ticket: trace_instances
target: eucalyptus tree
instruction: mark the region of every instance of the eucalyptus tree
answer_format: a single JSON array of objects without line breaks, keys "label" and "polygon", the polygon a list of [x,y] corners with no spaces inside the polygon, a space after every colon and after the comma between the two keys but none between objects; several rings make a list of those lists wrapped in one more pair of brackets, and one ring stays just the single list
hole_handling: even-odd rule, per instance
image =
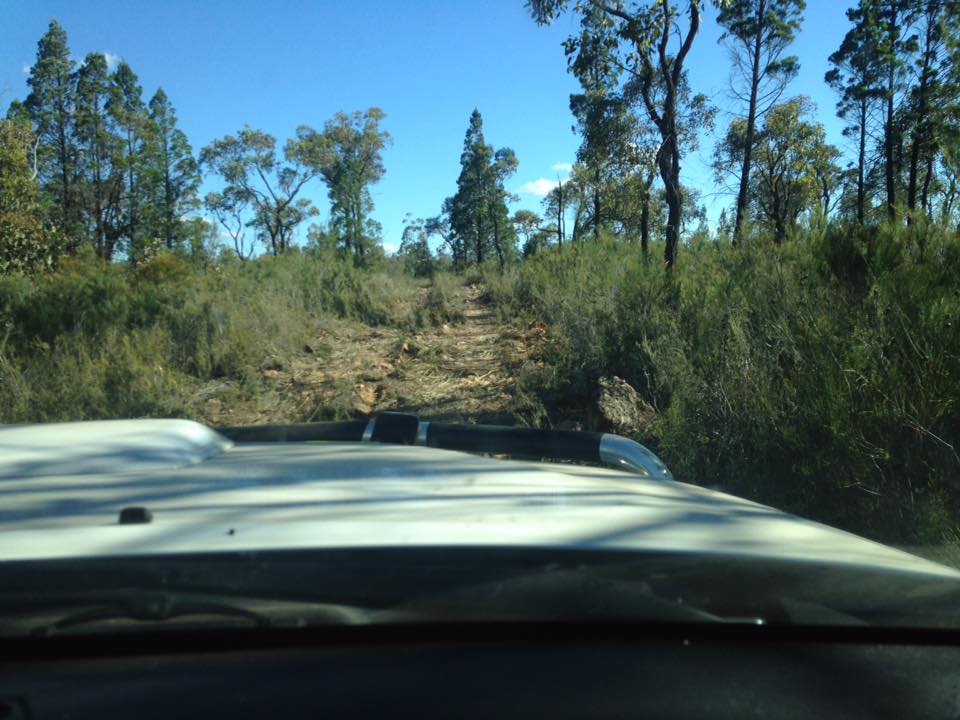
[{"label": "eucalyptus tree", "polygon": [[[797,98],[771,107],[758,131],[754,148],[755,162],[750,189],[759,217],[773,229],[775,242],[779,244],[784,241],[790,229],[803,212],[826,207],[828,212],[833,200],[840,172],[835,163],[840,153],[825,141],[823,125],[804,119],[814,108],[806,98]],[[736,166],[741,162],[746,143],[746,119],[740,118],[732,123],[715,156],[717,161]]]},{"label": "eucalyptus tree", "polygon": [[623,96],[621,89],[623,70],[618,54],[619,40],[611,24],[605,22],[605,12],[598,6],[584,7],[579,34],[565,41],[569,70],[579,81],[582,92],[570,95],[570,109],[577,122],[582,141],[577,153],[577,161],[591,175],[590,184],[592,206],[591,223],[595,240],[608,219],[604,217],[604,204],[614,176],[620,168],[635,122],[630,105]]},{"label": "eucalyptus tree", "polygon": [[549,191],[542,201],[542,205],[545,216],[552,221],[554,231],[556,235],[558,247],[562,247],[566,236],[565,221],[565,215],[567,210],[566,197],[566,187],[563,180],[558,177],[557,184],[554,188]]},{"label": "eucalyptus tree", "polygon": [[908,100],[910,123],[907,194],[907,206],[912,220],[919,203],[925,213],[929,212],[930,191],[935,173],[935,164],[950,131],[956,127],[959,115],[955,85],[959,79],[958,54],[960,42],[960,2],[956,0],[924,0],[917,10],[917,51],[911,69],[914,80]]},{"label": "eucalyptus tree", "polygon": [[245,261],[251,258],[257,247],[254,242],[247,243],[249,199],[248,195],[235,186],[227,187],[223,192],[209,192],[204,199],[204,207],[216,220],[230,238],[236,255],[240,261]]},{"label": "eucalyptus tree", "polygon": [[882,99],[880,69],[874,58],[873,50],[878,41],[875,36],[878,31],[876,24],[867,20],[868,6],[863,3],[846,11],[852,26],[837,49],[828,59],[833,67],[825,74],[825,80],[839,95],[836,114],[847,123],[843,131],[844,136],[854,139],[857,149],[856,172],[856,221],[861,224],[865,222],[868,191],[868,146],[877,110]]},{"label": "eucalyptus tree", "polygon": [[[647,2],[605,2],[601,0],[529,0],[528,7],[535,21],[542,25],[550,23],[570,7],[581,17],[581,26],[587,25],[589,39],[591,34],[602,36],[605,42],[616,42],[616,53],[620,67],[632,73],[636,81],[639,98],[648,117],[660,134],[661,146],[657,154],[657,166],[664,189],[668,211],[664,257],[667,268],[672,268],[675,262],[681,234],[684,199],[680,181],[681,163],[683,152],[681,141],[682,87],[684,80],[684,65],[701,26],[702,0],[651,0]],[[577,35],[567,41],[567,57],[581,48]]]},{"label": "eucalyptus tree", "polygon": [[303,125],[297,130],[298,142],[303,151],[304,160],[326,183],[331,206],[331,228],[340,235],[342,242],[358,264],[366,262],[371,245],[379,240],[379,225],[370,219],[374,204],[368,187],[380,181],[385,173],[382,152],[391,140],[389,133],[379,128],[386,113],[375,107],[364,112],[340,113],[326,123],[321,133]]},{"label": "eucalyptus tree", "polygon": [[429,247],[429,234],[426,228],[426,221],[420,218],[411,219],[409,215],[404,220],[404,226],[400,245],[397,251],[397,256],[403,260],[406,272],[416,277],[431,277],[435,270],[435,262]]},{"label": "eucalyptus tree", "polygon": [[743,219],[749,203],[750,176],[757,122],[763,118],[780,98],[790,80],[795,77],[799,69],[798,58],[784,55],[800,27],[806,0],[729,0],[720,7],[718,22],[724,30],[721,40],[727,44],[733,63],[732,89],[736,99],[745,104],[745,132],[734,225],[734,242],[739,240]]},{"label": "eucalyptus tree", "polygon": [[[543,219],[535,212],[525,209],[518,209],[511,218],[511,222],[518,237],[522,237],[524,242],[523,247],[525,248],[530,245],[531,239],[542,227],[543,223]],[[524,251],[525,256],[530,254]]]},{"label": "eucalyptus tree", "polygon": [[[274,255],[282,254],[290,247],[296,229],[306,218],[316,215],[317,211],[309,200],[299,197],[305,185],[318,176],[318,170],[313,166],[310,148],[305,148],[301,140],[288,140],[281,154],[277,152],[277,142],[273,136],[246,126],[235,135],[228,135],[203,148],[200,154],[200,166],[224,179],[225,187],[221,195],[243,201],[253,215],[245,223],[253,229]],[[217,202],[208,194],[206,203],[209,210]]]},{"label": "eucalyptus tree", "polygon": [[865,22],[879,24],[879,31],[870,35],[878,41],[872,49],[883,76],[884,126],[883,146],[884,162],[884,178],[888,219],[892,222],[897,219],[897,190],[900,161],[899,151],[903,135],[902,125],[898,121],[898,100],[903,92],[908,70],[908,57],[916,48],[916,37],[908,34],[916,16],[917,0],[869,0],[872,6],[865,16]]}]

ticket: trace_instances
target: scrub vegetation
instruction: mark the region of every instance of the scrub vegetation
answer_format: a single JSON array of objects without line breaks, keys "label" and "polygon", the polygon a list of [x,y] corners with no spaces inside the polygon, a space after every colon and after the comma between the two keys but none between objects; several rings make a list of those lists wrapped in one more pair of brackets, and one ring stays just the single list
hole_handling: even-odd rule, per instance
[{"label": "scrub vegetation", "polygon": [[[801,60],[788,52],[803,22],[804,0],[716,0],[714,16],[731,56],[733,99],[722,109],[692,86],[684,64],[706,18],[704,0],[602,3],[591,0],[529,0],[530,32],[567,14],[579,24],[563,48],[580,89],[568,100],[581,144],[573,167],[550,187],[540,210],[512,209],[516,152],[487,142],[481,111],[470,113],[452,193],[432,217],[408,218],[395,253],[386,253],[370,190],[383,177],[388,118],[378,107],[333,116],[319,130],[303,124],[285,141],[245,125],[195,151],[182,131],[171,99],[159,88],[146,100],[133,69],[93,52],[77,63],[56,21],[40,41],[26,99],[13,101],[0,125],[0,421],[7,423],[154,416],[192,417],[211,424],[311,421],[401,410],[436,419],[610,430],[600,402],[604,387],[629,387],[637,421],[621,431],[653,447],[682,480],[722,489],[889,542],[945,546],[958,541],[960,492],[960,10],[955,0],[857,0],[848,12],[849,30],[823,79],[835,92],[849,147],[831,146],[809,98],[788,94]],[[715,188],[685,186],[682,163],[712,133]],[[703,194],[724,191],[730,205],[710,222]],[[324,223],[304,190],[324,187],[330,204]]]}]

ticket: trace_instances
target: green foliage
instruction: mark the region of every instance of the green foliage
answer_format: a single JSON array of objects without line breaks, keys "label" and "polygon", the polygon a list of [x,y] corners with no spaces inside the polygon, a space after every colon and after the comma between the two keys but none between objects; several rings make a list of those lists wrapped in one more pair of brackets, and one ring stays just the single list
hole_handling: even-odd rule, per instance
[{"label": "green foliage", "polygon": [[436,269],[436,263],[430,250],[425,220],[420,219],[406,221],[397,257],[403,260],[405,271],[414,277],[423,278],[432,277]]},{"label": "green foliage", "polygon": [[[205,199],[205,205],[233,235],[232,219],[236,219],[240,228],[253,227],[260,241],[275,255],[283,254],[291,247],[295,230],[304,221],[318,212],[308,199],[298,197],[306,184],[316,177],[318,172],[310,163],[307,144],[300,138],[288,140],[283,149],[282,155],[278,154],[276,137],[246,126],[236,134],[217,139],[200,151],[200,164],[204,169],[221,177],[226,185],[222,193],[211,193]],[[239,245],[236,253],[243,255]],[[252,216],[245,216],[248,209]]]},{"label": "green foliage", "polygon": [[[801,214],[819,207],[826,213],[835,194],[840,172],[834,163],[840,152],[825,142],[825,131],[821,124],[808,121],[804,117],[813,109],[808,99],[801,97],[770,107],[752,141],[752,170],[749,187],[753,205],[764,226],[773,230],[774,241],[779,244],[784,241]],[[746,120],[734,119],[725,138],[715,146],[714,167],[719,178],[741,171],[746,153],[749,131]],[[741,221],[739,237],[743,237]]]},{"label": "green foliage", "polygon": [[57,210],[57,222],[64,233],[73,234],[79,231],[79,201],[76,188],[76,166],[78,158],[78,149],[74,133],[74,112],[77,102],[75,76],[76,63],[72,60],[65,30],[53,19],[47,31],[38,43],[37,59],[30,71],[27,82],[31,90],[23,106],[38,139],[38,179],[48,199]]},{"label": "green foliage", "polygon": [[471,115],[460,161],[461,168],[455,195],[445,200],[443,206],[444,220],[436,219],[430,223],[431,231],[442,235],[451,248],[455,266],[462,268],[470,263],[481,265],[495,253],[501,269],[516,257],[516,233],[510,221],[506,202],[510,197],[504,186],[507,179],[516,172],[518,162],[513,150],[506,148],[496,150],[484,141],[482,116],[475,108]]},{"label": "green foliage", "polygon": [[144,235],[160,240],[168,250],[180,247],[190,237],[188,214],[199,206],[197,195],[200,182],[199,168],[186,135],[178,126],[176,112],[165,92],[159,88],[149,102],[149,117],[145,149],[143,185],[150,204],[145,209],[145,220],[149,226]]},{"label": "green foliage", "polygon": [[540,253],[489,286],[502,316],[545,320],[550,338],[539,362],[530,362],[520,373],[516,408],[528,422],[540,424],[586,418],[598,378],[616,374],[631,383],[658,412],[641,440],[657,449],[678,478],[728,491],[887,541],[935,542],[955,535],[959,524],[950,509],[959,502],[960,460],[955,449],[960,427],[960,294],[960,238],[931,227],[913,233],[888,229],[867,231],[835,226],[818,235],[800,233],[781,247],[724,252],[710,242],[688,247],[689,261],[671,275],[644,263],[638,247],[609,241]]},{"label": "green foliage", "polygon": [[456,287],[460,280],[455,276],[446,272],[438,272],[433,275],[426,296],[422,313],[420,317],[421,324],[434,325],[440,325],[453,322],[462,322],[464,318],[463,306],[456,301]]},{"label": "green foliage", "polygon": [[62,238],[45,220],[40,201],[34,166],[37,143],[25,122],[0,119],[0,274],[19,272],[32,272],[53,267],[62,249]]},{"label": "green foliage", "polygon": [[386,114],[376,106],[363,113],[357,112],[350,115],[341,112],[325,123],[323,133],[318,133],[305,125],[297,129],[298,141],[305,150],[306,162],[321,175],[328,188],[328,194],[331,205],[331,229],[336,232],[345,249],[352,254],[356,263],[362,265],[372,262],[371,254],[380,241],[380,225],[370,217],[374,207],[368,186],[380,181],[385,173],[381,152],[391,141],[390,135],[378,127]]},{"label": "green foliage", "polygon": [[57,271],[33,276],[17,275],[0,278],[0,423],[195,414],[198,389],[211,380],[232,383],[240,393],[252,396],[261,390],[263,364],[269,358],[287,359],[299,352],[325,318],[336,317],[413,329],[418,322],[430,322],[436,311],[424,317],[415,281],[388,267],[360,271],[350,259],[331,254],[288,253],[279,257],[268,256],[245,263],[229,259],[199,263],[186,254],[163,252],[135,265],[102,263],[88,247],[76,257],[64,259]]}]

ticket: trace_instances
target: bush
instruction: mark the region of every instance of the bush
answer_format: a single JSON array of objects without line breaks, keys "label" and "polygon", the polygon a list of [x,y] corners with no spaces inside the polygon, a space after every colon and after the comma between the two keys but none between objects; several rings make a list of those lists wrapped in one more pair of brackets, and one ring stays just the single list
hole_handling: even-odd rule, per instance
[{"label": "bush", "polygon": [[258,393],[265,361],[282,362],[301,350],[324,318],[336,317],[380,325],[414,327],[421,313],[416,282],[385,264],[364,271],[334,254],[314,256],[293,252],[283,257],[265,257],[251,262],[228,261],[202,266],[176,254],[162,253],[136,265],[104,263],[86,252],[63,261],[56,273],[0,277],[0,422],[22,422],[189,414],[199,383],[217,378],[234,381],[245,395]]},{"label": "bush", "polygon": [[517,409],[525,419],[545,425],[573,419],[585,424],[599,378],[615,374],[629,381],[658,412],[641,440],[659,450],[678,478],[726,490],[887,541],[933,542],[957,536],[955,508],[960,500],[960,459],[956,452],[960,419],[960,238],[927,228],[922,243],[902,232],[831,227],[821,234],[802,235],[781,247],[755,245],[735,251],[706,244],[685,249],[678,267],[669,275],[653,260],[647,265],[636,246],[603,242],[541,253],[488,286],[503,316],[546,320],[549,340],[540,365],[528,365],[518,378]]},{"label": "bush", "polygon": [[462,322],[464,318],[464,309],[456,293],[456,287],[459,282],[458,278],[448,273],[437,273],[432,277],[430,286],[427,290],[424,305],[420,317],[420,324],[438,325],[454,322]]}]

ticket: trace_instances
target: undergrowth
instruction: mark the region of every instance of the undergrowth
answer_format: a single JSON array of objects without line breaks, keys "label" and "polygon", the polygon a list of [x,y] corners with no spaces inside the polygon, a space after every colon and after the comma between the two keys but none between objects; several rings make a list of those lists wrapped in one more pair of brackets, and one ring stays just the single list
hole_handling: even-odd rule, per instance
[{"label": "undergrowth", "polygon": [[336,254],[316,255],[293,253],[246,262],[224,260],[198,264],[175,254],[162,254],[135,268],[127,264],[106,264],[88,255],[65,259],[56,273],[0,277],[0,423],[156,416],[195,416],[198,389],[206,382],[218,379],[230,380],[247,397],[261,391],[261,371],[269,365],[282,364],[304,347],[324,318],[335,317],[376,325],[410,328],[443,316],[442,307],[424,314],[416,281],[386,261],[377,268],[360,270]]},{"label": "undergrowth", "polygon": [[487,290],[503,317],[545,321],[549,339],[538,361],[530,361],[520,370],[514,410],[530,424],[550,425],[573,419],[586,424],[599,377],[617,375],[628,381],[658,412],[638,438],[661,454],[678,479],[714,487],[888,541],[939,542],[957,539],[960,469],[960,239],[954,234],[927,228],[910,231],[837,227],[800,236],[780,247],[757,243],[737,250],[710,242],[684,247],[679,266],[669,274],[657,263],[656,247],[646,263],[638,247],[606,241],[545,252],[505,274],[487,273]]}]

